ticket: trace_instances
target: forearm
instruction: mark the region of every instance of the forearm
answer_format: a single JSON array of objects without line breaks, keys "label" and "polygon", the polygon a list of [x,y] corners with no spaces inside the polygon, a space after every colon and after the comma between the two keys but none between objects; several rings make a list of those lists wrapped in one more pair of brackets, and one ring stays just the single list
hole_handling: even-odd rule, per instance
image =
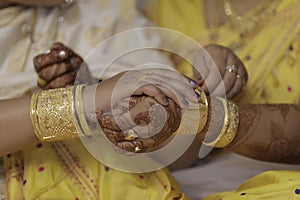
[{"label": "forearm", "polygon": [[[300,105],[282,105],[284,104],[265,105],[259,104],[261,105],[239,105],[239,127],[233,141],[225,149],[242,155],[248,157],[265,161],[289,163],[300,163],[300,133],[299,135],[300,125],[299,121],[300,115]],[[197,162],[198,158],[198,153],[201,147],[203,139],[207,132],[208,124],[213,132],[219,133],[222,128],[223,115],[223,111],[215,105],[214,107],[214,115],[209,115],[207,125],[202,132],[198,134],[193,143],[185,153],[176,161],[169,166],[172,169],[178,169],[190,166]]]},{"label": "forearm", "polygon": [[300,105],[293,105],[275,104],[273,105],[245,105],[239,107],[240,121],[238,132],[234,140],[227,148],[229,150],[242,155],[256,159],[275,162],[294,163],[300,163],[300,125],[299,121],[300,115]]},{"label": "forearm", "polygon": [[4,155],[21,149],[34,142],[38,140],[35,135],[31,124],[30,113],[30,96],[26,96],[21,98],[9,100],[4,100],[0,101],[0,111],[1,109],[0,118],[0,155]]}]

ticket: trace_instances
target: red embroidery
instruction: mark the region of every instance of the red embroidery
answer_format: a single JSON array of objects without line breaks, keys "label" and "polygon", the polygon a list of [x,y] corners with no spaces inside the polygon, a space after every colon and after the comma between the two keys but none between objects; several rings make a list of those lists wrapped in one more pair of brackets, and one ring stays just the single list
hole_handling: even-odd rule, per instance
[{"label": "red embroidery", "polygon": [[44,171],[44,167],[39,167],[38,171],[40,172]]}]

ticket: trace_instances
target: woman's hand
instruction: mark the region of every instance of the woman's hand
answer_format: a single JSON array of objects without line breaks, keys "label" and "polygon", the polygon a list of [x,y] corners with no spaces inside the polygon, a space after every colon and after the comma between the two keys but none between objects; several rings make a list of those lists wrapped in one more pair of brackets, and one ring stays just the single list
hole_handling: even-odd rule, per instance
[{"label": "woman's hand", "polygon": [[[83,59],[69,48],[65,46],[61,43],[56,43],[51,46],[49,53],[42,54],[38,55],[34,58],[34,63],[35,69],[39,76],[38,83],[39,87],[43,89],[48,89],[59,88],[74,85],[75,78],[79,82],[81,81],[87,83],[91,83],[93,79],[89,70],[87,66],[83,61]],[[80,68],[80,76],[76,76],[79,70]]]},{"label": "woman's hand", "polygon": [[[181,109],[174,101],[170,100],[169,105],[161,105],[153,98],[145,96],[141,96],[137,97],[133,97],[124,99],[118,102],[113,111],[106,113],[96,112],[98,121],[108,139],[116,146],[123,150],[137,153],[153,151],[160,147],[171,139],[171,135],[176,131],[179,126],[181,119]],[[128,108],[126,105],[129,103]]]},{"label": "woman's hand", "polygon": [[[216,44],[213,44],[203,47],[206,52],[200,51],[195,58],[194,63],[197,66],[201,67],[201,76],[198,70],[194,69],[194,74],[193,78],[200,81],[197,83],[203,88],[206,93],[215,96],[225,96],[224,92],[226,92],[226,97],[231,99],[239,95],[245,86],[248,80],[248,75],[245,67],[241,60],[237,57],[231,49]],[[207,52],[211,58],[207,58]]]},{"label": "woman's hand", "polygon": [[[169,105],[169,99],[171,99],[175,102],[181,107],[186,107],[189,105],[189,101],[193,102],[197,102],[198,98],[193,89],[191,85],[184,76],[173,70],[165,69],[154,68],[152,69],[134,70],[122,72],[102,82],[97,85],[89,86],[84,90],[84,97],[86,100],[91,99],[93,94],[95,94],[96,110],[99,111],[108,111],[112,109],[112,105],[123,99],[128,97],[135,96],[144,95],[152,97],[158,102],[163,105]],[[90,107],[89,111],[92,111]]]}]

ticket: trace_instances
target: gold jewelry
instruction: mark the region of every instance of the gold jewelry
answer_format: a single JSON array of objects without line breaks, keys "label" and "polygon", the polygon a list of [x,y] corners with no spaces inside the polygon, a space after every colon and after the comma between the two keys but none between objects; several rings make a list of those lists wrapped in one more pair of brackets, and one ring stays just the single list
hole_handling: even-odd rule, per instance
[{"label": "gold jewelry", "polygon": [[138,139],[138,135],[133,131],[135,130],[129,129],[129,132],[128,130],[126,137],[125,135],[125,140],[127,140],[131,141],[136,139],[137,137]]},{"label": "gold jewelry", "polygon": [[[189,102],[189,106],[187,108],[183,109],[182,110],[181,120],[181,124],[193,124],[197,125],[197,127],[193,126],[182,126],[180,130],[180,134],[191,134],[200,133],[206,125],[208,117],[208,102],[205,93],[200,86],[196,86],[196,88],[194,88],[195,93],[199,94],[199,98],[198,103]],[[175,131],[172,136],[174,136],[179,132]],[[198,128],[197,129],[197,130],[194,129]]]},{"label": "gold jewelry", "polygon": [[134,139],[133,142],[135,145],[134,152],[137,153],[141,152],[143,148],[143,147],[138,144],[137,143]]},{"label": "gold jewelry", "polygon": [[234,65],[230,65],[232,66],[225,66],[225,68],[228,72],[232,73],[236,73],[237,71],[237,67]]},{"label": "gold jewelry", "polygon": [[220,101],[221,101],[224,107],[224,113],[225,111],[224,119],[224,123],[221,131],[220,131],[219,135],[214,141],[210,142],[204,142],[205,145],[209,146],[213,146],[217,148],[223,148],[229,145],[233,140],[237,132],[239,123],[239,117],[238,108],[236,104],[229,100],[219,97],[215,97]]},{"label": "gold jewelry", "polygon": [[81,135],[85,135],[88,136],[92,135],[91,131],[88,124],[87,118],[84,111],[83,98],[82,93],[85,86],[86,85],[79,85],[75,87],[74,88],[74,109],[74,113],[76,118],[76,122],[75,120],[77,126],[80,131]]},{"label": "gold jewelry", "polygon": [[39,140],[44,141],[55,141],[70,138],[78,137],[79,132],[76,125],[76,119],[74,114],[73,95],[74,87],[70,87],[68,88],[62,88],[42,91],[33,95],[31,99],[31,108],[30,115],[35,134]]},{"label": "gold jewelry", "polygon": [[202,88],[200,86],[196,86],[195,90],[194,88],[195,94],[196,92],[199,96],[199,99],[198,104],[200,112],[200,119],[198,127],[197,133],[200,133],[203,129],[205,126],[207,122],[208,114],[208,103],[206,95]]},{"label": "gold jewelry", "polygon": [[47,83],[44,79],[38,78],[38,85],[42,87],[44,87]]}]

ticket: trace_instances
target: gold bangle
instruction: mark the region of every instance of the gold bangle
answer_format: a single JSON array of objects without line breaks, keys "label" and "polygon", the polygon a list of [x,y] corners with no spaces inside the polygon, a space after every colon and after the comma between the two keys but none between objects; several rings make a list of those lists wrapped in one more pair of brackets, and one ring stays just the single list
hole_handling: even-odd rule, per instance
[{"label": "gold bangle", "polygon": [[[198,103],[194,103],[190,102],[190,104],[188,108],[184,109],[183,110],[181,118],[181,124],[184,124],[197,123],[198,127],[197,128],[197,133],[200,133],[204,128],[207,122],[208,116],[208,103],[207,98],[205,93],[200,86],[198,86],[193,90],[199,95],[199,99]],[[184,126],[184,130],[180,131],[184,134],[190,134],[190,133],[194,134],[195,130],[193,126]],[[174,135],[178,133],[176,132],[175,131]]]},{"label": "gold bangle", "polygon": [[83,99],[83,95],[82,93],[85,86],[86,85],[79,85],[74,88],[74,110],[76,118],[76,124],[82,136],[83,135],[89,136],[91,135],[91,131],[88,124],[86,116],[84,110]]},{"label": "gold bangle", "polygon": [[233,102],[229,100],[227,100],[228,110],[229,117],[228,118],[228,123],[229,123],[226,131],[222,138],[216,143],[215,147],[218,148],[223,148],[229,145],[234,139],[237,133],[239,124],[239,114],[237,105]]},{"label": "gold bangle", "polygon": [[218,136],[214,141],[210,142],[204,142],[205,145],[209,146],[213,146],[216,148],[223,148],[229,145],[233,140],[237,132],[239,123],[239,116],[238,109],[237,105],[234,102],[218,97],[215,98],[221,101],[224,107],[224,113],[225,111],[223,127]]},{"label": "gold bangle", "polygon": [[52,141],[56,141],[64,139],[78,137],[79,131],[77,130],[76,121],[74,113],[73,98],[73,93],[74,87],[67,88],[63,88],[41,91],[40,93],[34,94],[31,99],[31,108],[30,115],[35,134],[39,140],[48,142]]},{"label": "gold bangle", "polygon": [[198,104],[200,111],[200,119],[198,127],[197,133],[200,133],[204,128],[207,122],[208,116],[208,102],[207,97],[205,93],[201,87],[200,86],[196,86],[196,88],[194,90],[199,96],[200,97],[198,103]]}]

